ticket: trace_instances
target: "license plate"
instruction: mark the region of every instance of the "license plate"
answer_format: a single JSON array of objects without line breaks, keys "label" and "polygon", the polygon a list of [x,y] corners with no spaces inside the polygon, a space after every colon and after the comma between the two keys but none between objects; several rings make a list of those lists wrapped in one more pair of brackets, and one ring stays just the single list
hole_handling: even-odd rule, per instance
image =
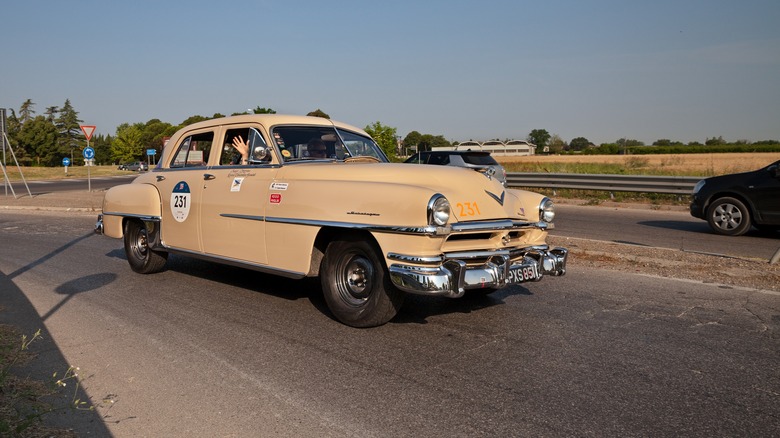
[{"label": "license plate", "polygon": [[523,265],[511,268],[509,272],[508,279],[510,284],[519,283],[536,280],[540,278],[540,275],[537,268],[537,264],[532,264],[528,265]]}]

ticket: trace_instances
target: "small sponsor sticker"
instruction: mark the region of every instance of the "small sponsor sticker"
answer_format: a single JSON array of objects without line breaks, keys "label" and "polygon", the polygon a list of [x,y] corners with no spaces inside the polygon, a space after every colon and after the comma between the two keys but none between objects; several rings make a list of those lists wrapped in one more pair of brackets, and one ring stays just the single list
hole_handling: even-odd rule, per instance
[{"label": "small sponsor sticker", "polygon": [[284,182],[275,182],[271,183],[270,188],[272,190],[278,190],[282,191],[287,190],[288,186],[288,183]]},{"label": "small sponsor sticker", "polygon": [[242,189],[241,188],[244,178],[242,177],[236,177],[238,178],[234,178],[231,187],[230,191],[233,192],[238,192]]},{"label": "small sponsor sticker", "polygon": [[280,204],[282,200],[282,195],[277,193],[274,193],[270,194],[270,203],[275,204]]}]

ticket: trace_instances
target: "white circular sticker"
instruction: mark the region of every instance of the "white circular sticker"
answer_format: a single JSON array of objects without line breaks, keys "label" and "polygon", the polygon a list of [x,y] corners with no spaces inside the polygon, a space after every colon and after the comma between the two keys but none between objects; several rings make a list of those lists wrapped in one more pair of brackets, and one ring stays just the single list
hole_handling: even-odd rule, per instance
[{"label": "white circular sticker", "polygon": [[179,222],[184,222],[187,218],[190,210],[191,198],[190,189],[187,183],[183,181],[179,181],[174,187],[170,201],[171,212],[175,220]]}]

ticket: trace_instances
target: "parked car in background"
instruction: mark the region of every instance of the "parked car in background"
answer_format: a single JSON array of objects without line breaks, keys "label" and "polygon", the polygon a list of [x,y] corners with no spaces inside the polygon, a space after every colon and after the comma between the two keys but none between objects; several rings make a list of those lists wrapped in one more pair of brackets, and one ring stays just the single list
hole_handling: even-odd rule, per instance
[{"label": "parked car in background", "polygon": [[132,162],[121,164],[118,167],[119,170],[138,171],[143,171],[148,170],[148,163],[141,161]]},{"label": "parked car in background", "polygon": [[416,153],[406,160],[405,163],[409,163],[439,165],[443,165],[461,167],[472,169],[486,174],[487,177],[495,178],[505,186],[506,184],[506,171],[488,152],[482,151],[453,151],[426,151]]},{"label": "parked car in background", "polygon": [[712,229],[719,234],[735,236],[744,234],[753,226],[761,230],[774,231],[780,230],[780,160],[761,169],[750,172],[717,176],[704,179],[697,183],[693,191],[693,197],[690,207],[691,215],[707,221]]},{"label": "parked car in background", "polygon": [[[176,132],[164,148],[158,165],[127,184],[115,186],[106,192],[95,231],[122,240],[130,268],[143,275],[163,271],[169,252],[292,278],[319,277],[326,304],[336,319],[353,327],[368,327],[384,324],[395,316],[407,293],[460,299],[466,293],[485,294],[512,285],[565,274],[567,249],[549,247],[545,240],[555,215],[551,199],[530,191],[507,189],[492,175],[445,166],[416,166],[389,162],[381,148],[361,129],[325,118],[266,114],[226,117],[195,123]],[[240,160],[235,159],[240,144]]]}]

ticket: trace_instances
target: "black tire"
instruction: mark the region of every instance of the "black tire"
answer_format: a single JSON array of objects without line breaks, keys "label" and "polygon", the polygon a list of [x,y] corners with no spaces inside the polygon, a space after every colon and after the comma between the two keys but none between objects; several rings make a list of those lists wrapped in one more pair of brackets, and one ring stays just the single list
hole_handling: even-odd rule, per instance
[{"label": "black tire", "polygon": [[707,210],[707,220],[710,226],[715,232],[723,235],[736,236],[746,233],[751,228],[751,219],[749,210],[740,200],[729,197],[723,197],[713,201]]},{"label": "black tire", "polygon": [[153,251],[148,245],[147,232],[145,226],[140,221],[134,220],[130,220],[125,223],[124,238],[124,246],[127,259],[133,271],[144,274],[149,274],[159,272],[163,269],[166,263],[168,254],[167,252]]},{"label": "black tire", "polygon": [[402,306],[405,294],[391,283],[387,270],[374,245],[357,236],[353,235],[331,242],[326,249],[320,271],[321,282],[325,301],[336,319],[349,326],[362,328],[379,326],[391,320]]}]

